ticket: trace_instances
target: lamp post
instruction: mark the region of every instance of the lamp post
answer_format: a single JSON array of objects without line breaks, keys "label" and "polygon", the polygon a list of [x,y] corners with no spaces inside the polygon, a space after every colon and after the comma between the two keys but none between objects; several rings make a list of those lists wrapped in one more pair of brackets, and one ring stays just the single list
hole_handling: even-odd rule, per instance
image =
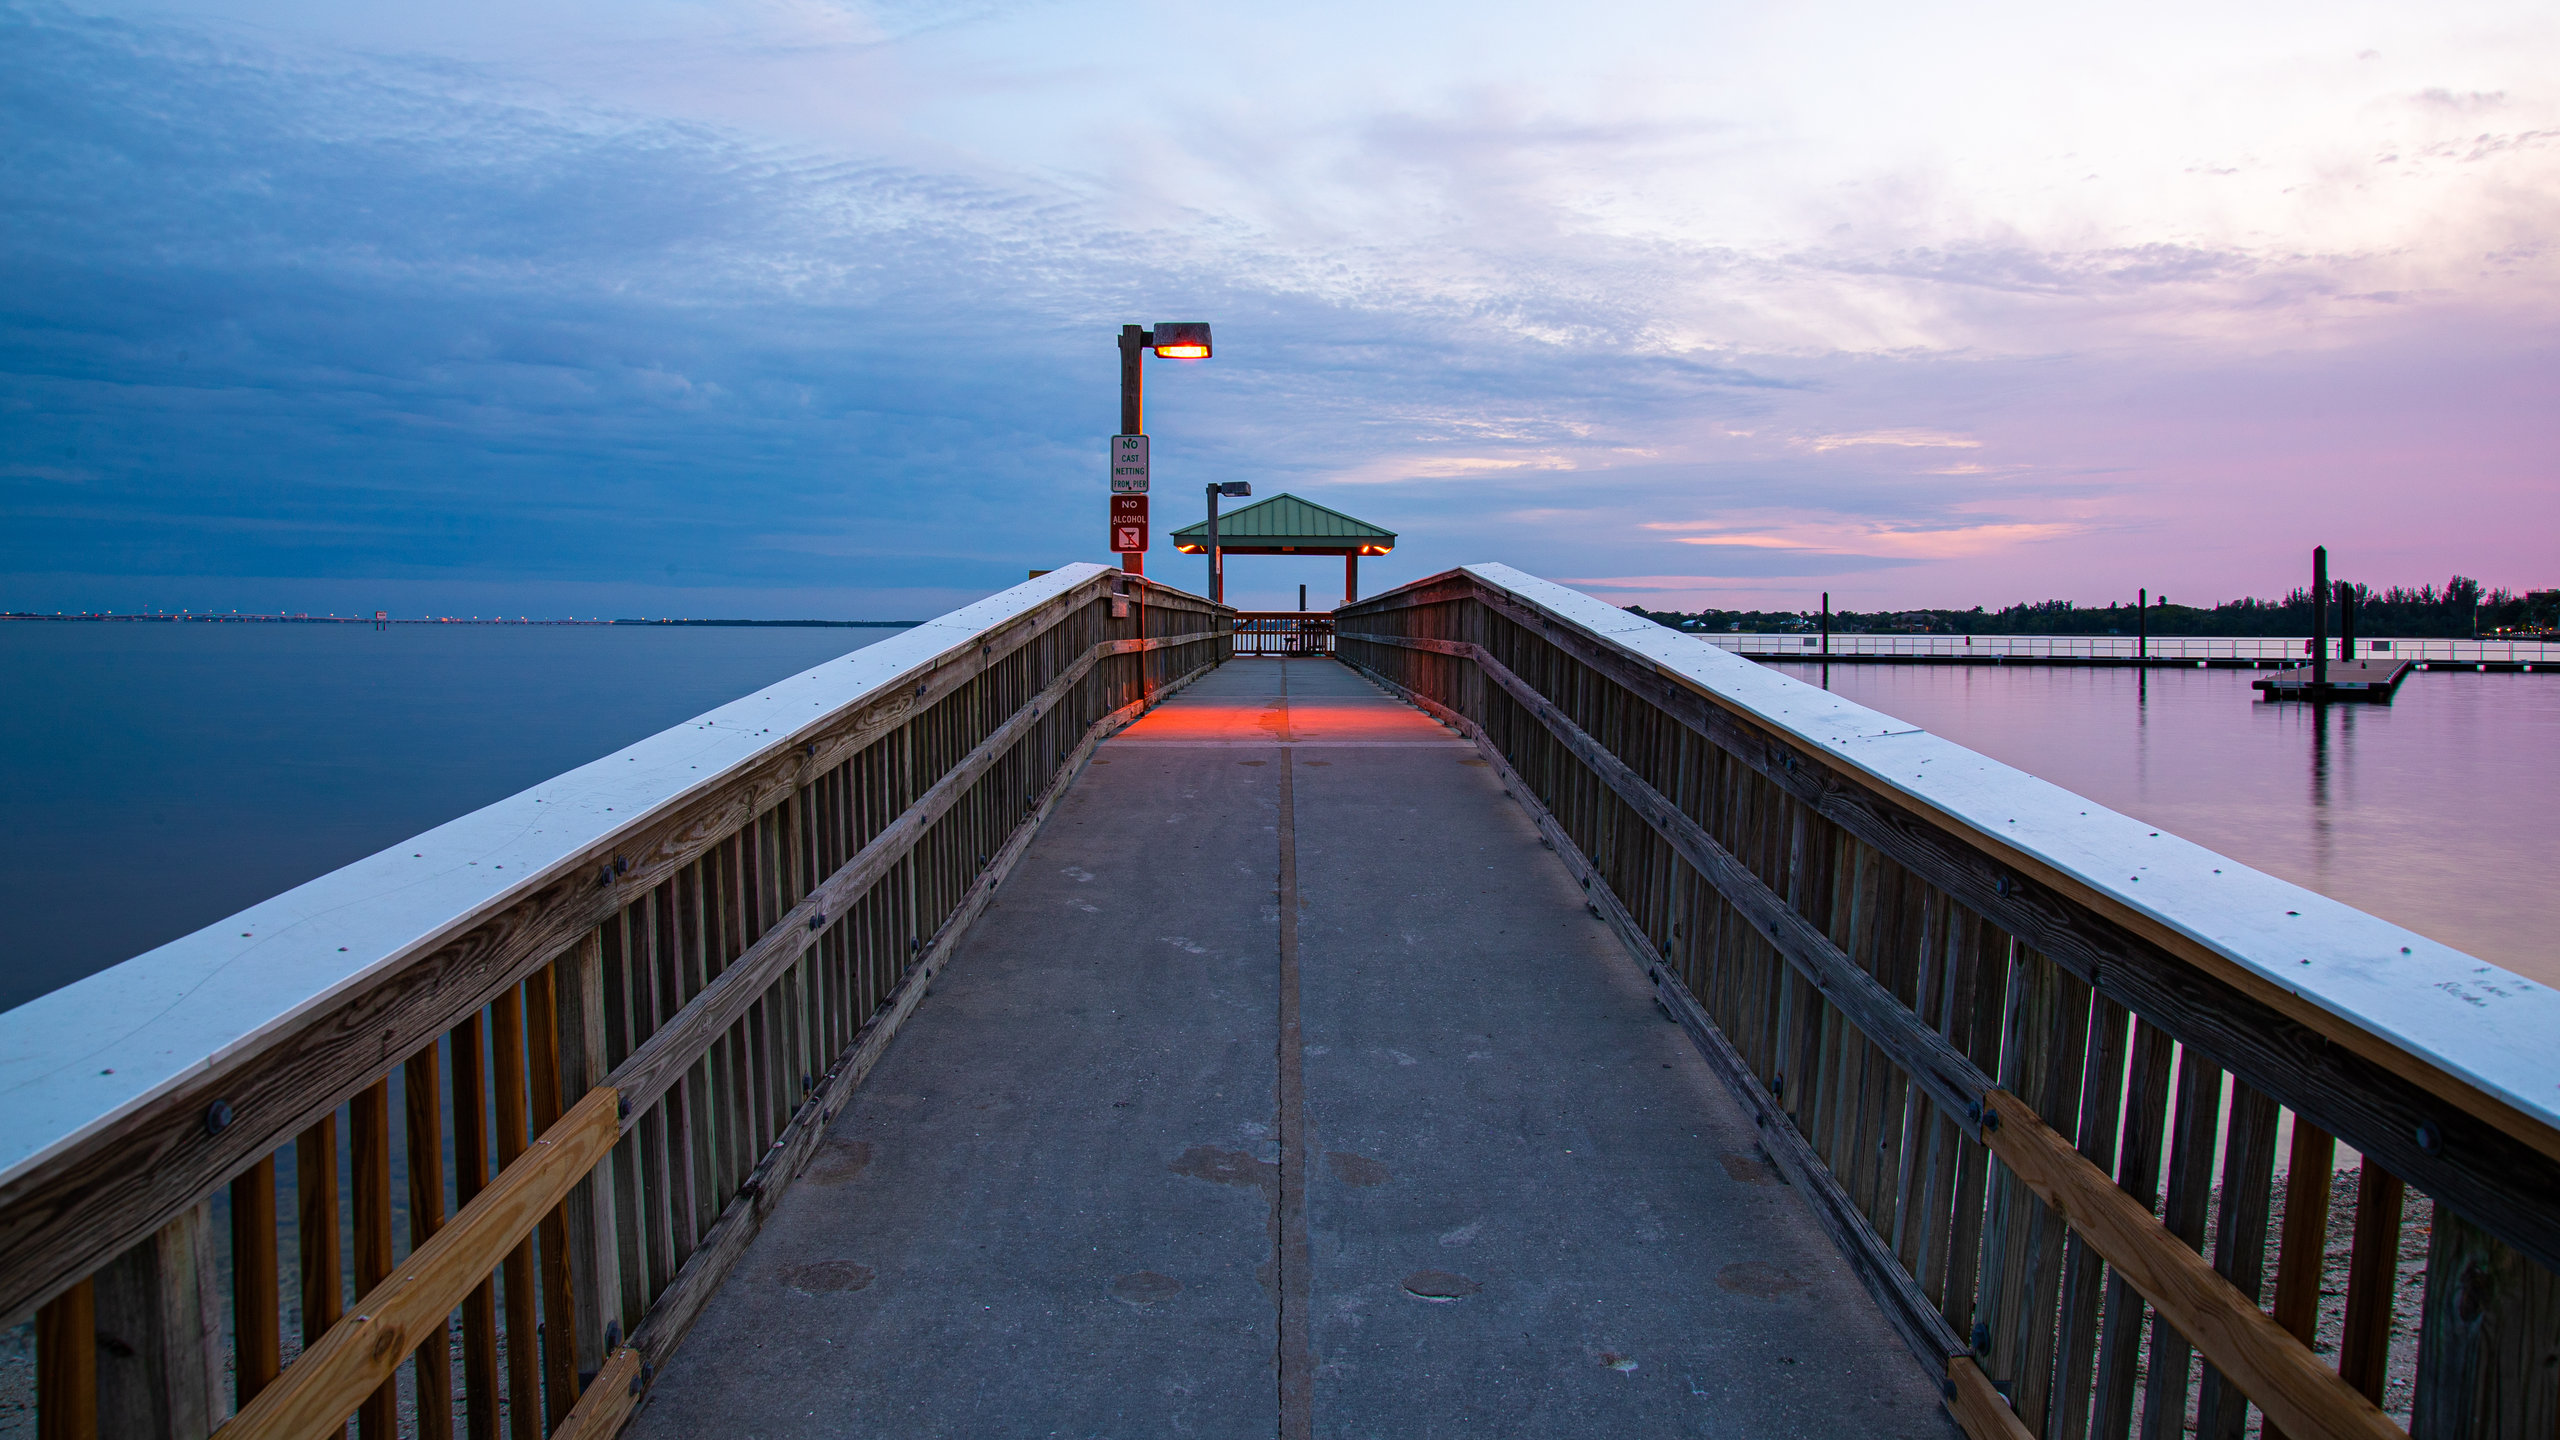
[{"label": "lamp post", "polygon": [[[1132,324],[1122,326],[1118,339],[1121,363],[1120,429],[1112,448],[1116,463],[1122,449],[1120,439],[1143,436],[1143,355],[1151,348],[1160,358],[1205,359],[1212,355],[1209,323],[1205,322],[1159,322],[1151,330]],[[1122,552],[1122,568],[1130,574],[1143,574],[1143,552]],[[1140,447],[1141,471],[1133,494],[1146,494],[1145,453]]]},{"label": "lamp post", "polygon": [[1209,596],[1213,603],[1223,603],[1222,555],[1220,547],[1218,501],[1221,495],[1236,498],[1248,497],[1252,494],[1249,482],[1211,483],[1205,486],[1207,507],[1207,548]]}]

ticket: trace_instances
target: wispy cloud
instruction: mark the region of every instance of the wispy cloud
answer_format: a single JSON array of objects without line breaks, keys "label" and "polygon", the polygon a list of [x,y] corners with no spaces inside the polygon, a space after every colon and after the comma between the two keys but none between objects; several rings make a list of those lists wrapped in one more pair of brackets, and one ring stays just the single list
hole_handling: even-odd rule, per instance
[{"label": "wispy cloud", "polygon": [[611,6],[589,1],[262,13],[255,27],[133,0],[130,17],[0,3],[0,504],[0,579],[33,605],[48,576],[142,573],[716,588],[718,594],[954,594],[1098,548],[1099,443],[1117,412],[1109,334],[1122,321],[1205,315],[1220,327],[1217,361],[1150,371],[1149,418],[1169,495],[1206,476],[1302,490],[1406,535],[1371,585],[1471,558],[1643,583],[1844,589],[1953,603],[1999,588],[2274,589],[2316,512],[2333,547],[2423,574],[2537,583],[2556,509],[2560,84],[2551,17],[2523,5],[2486,19],[2365,16],[2375,58],[2220,11],[2161,14],[2101,73],[2019,59],[2072,52],[2085,22],[2056,12],[1990,26],[1876,5],[1848,30],[1781,13],[1740,37],[1713,14],[1668,5],[1583,16],[1312,4],[1279,14],[988,4]]},{"label": "wispy cloud", "polygon": [[1876,447],[1906,449],[1980,449],[1981,442],[1974,438],[1921,429],[1900,429],[1857,433],[1816,435],[1803,442],[1816,453],[1861,447]]}]

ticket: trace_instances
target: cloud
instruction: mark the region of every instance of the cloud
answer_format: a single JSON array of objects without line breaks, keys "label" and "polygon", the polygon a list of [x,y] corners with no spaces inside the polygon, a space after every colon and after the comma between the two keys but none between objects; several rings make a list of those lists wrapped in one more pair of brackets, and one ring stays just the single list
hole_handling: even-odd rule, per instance
[{"label": "cloud", "polygon": [[1850,434],[1815,435],[1803,443],[1817,453],[1859,447],[1916,448],[1920,449],[1941,448],[1971,449],[1981,447],[1978,439],[1925,430],[1904,429]]},{"label": "cloud", "polygon": [[2226,19],[2172,16],[2127,44],[2145,81],[1990,63],[2014,37],[1875,10],[1849,47],[1789,16],[1732,45],[1687,11],[1508,17],[1463,55],[1444,44],[1449,15],[1313,5],[1288,17],[1011,6],[621,8],[554,0],[495,10],[257,12],[255,29],[189,0],[207,19],[0,6],[0,504],[0,600],[42,605],[47,575],[287,576],[481,587],[714,585],[722,596],[960,593],[1098,549],[1099,446],[1117,410],[1109,332],[1125,320],[1202,314],[1220,326],[1216,362],[1149,369],[1148,417],[1168,495],[1209,476],[1334,502],[1407,536],[1368,584],[1497,556],[1542,573],[1677,577],[1709,554],[1778,590],[1846,576],[1950,604],[1986,584],[2256,586],[2320,497],[2339,543],[2523,582],[2551,504],[2549,393],[2560,299],[2547,238],[2560,180],[2553,84],[2483,41],[2455,87],[2395,59],[2307,70],[2281,35],[2232,33],[2208,75],[2179,46]]}]

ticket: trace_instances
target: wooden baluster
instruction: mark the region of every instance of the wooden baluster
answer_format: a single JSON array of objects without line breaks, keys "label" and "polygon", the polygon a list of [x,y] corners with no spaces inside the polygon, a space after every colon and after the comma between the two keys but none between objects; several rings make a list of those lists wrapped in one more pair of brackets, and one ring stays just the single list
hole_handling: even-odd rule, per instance
[{"label": "wooden baluster", "polygon": [[[2192,1048],[2181,1048],[2167,1194],[2162,1223],[2178,1240],[2201,1253],[2211,1198],[2212,1164],[2221,1130],[2222,1069]],[[2154,1312],[2145,1389],[2143,1432],[2146,1440],[2174,1440],[2183,1433],[2192,1350],[2186,1338]]]},{"label": "wooden baluster", "polygon": [[[508,1430],[512,1440],[541,1440],[545,1430],[540,1381],[541,1349],[532,1237],[528,1236],[505,1255],[501,1268],[506,1363]],[[525,1010],[522,987],[510,986],[491,1004],[491,1042],[497,1164],[501,1170],[524,1153],[529,1144]]]},{"label": "wooden baluster", "polygon": [[[666,1092],[658,1105],[664,1132],[665,1194],[671,1241],[670,1265],[661,1284],[671,1283],[676,1270],[690,1257],[698,1241],[696,1192],[706,1181],[698,1172],[695,1161],[699,1086],[692,1070]],[[683,983],[683,940],[679,925],[682,872],[660,887],[655,918],[655,962],[660,995],[659,1014],[662,1019],[675,1015],[690,997]]]},{"label": "wooden baluster", "polygon": [[[2116,1173],[2118,1186],[2147,1209],[2158,1203],[2165,1122],[2174,1053],[2173,1043],[2164,1031],[2137,1017],[2124,1126],[2125,1130]],[[2119,1273],[2110,1273],[2107,1282],[2092,1432],[2100,1440],[2119,1440],[2129,1432],[2134,1406],[2146,1304]]]},{"label": "wooden baluster", "polygon": [[[467,1206],[489,1181],[490,1130],[485,1018],[476,1012],[451,1031],[456,1207]],[[501,1407],[495,1283],[484,1277],[462,1304],[467,1440],[497,1440]]]},{"label": "wooden baluster", "polygon": [[[2039,1199],[2033,1199],[2027,1213],[2030,1231],[2021,1291],[2026,1303],[2014,1403],[2019,1414],[2039,1424],[2052,1405],[2057,1364],[2057,1320],[2064,1281],[2066,1224]],[[2022,957],[2047,973],[2053,1009],[2037,1093],[2028,1103],[2039,1113],[2062,1119],[2054,1128],[2078,1145],[2082,1078],[2089,1062],[2092,992],[2087,983],[2042,956],[2028,952]]]},{"label": "wooden baluster", "polygon": [[[1979,1067],[1997,1071],[2012,949],[2005,934],[1972,916],[1960,918],[1959,989],[1959,1026],[1952,1038]],[[1947,1247],[1946,1280],[1941,1314],[1960,1337],[1971,1340],[1977,1333],[1975,1316],[1983,1278],[1981,1262],[1989,1182],[1988,1151],[1959,1133],[1955,1201]]]},{"label": "wooden baluster", "polygon": [[270,1152],[232,1182],[230,1191],[233,1267],[235,1404],[245,1407],[281,1370],[280,1286],[276,1246],[277,1224],[275,1159]]},{"label": "wooden baluster", "polygon": [[[2296,1111],[2288,1161],[2285,1216],[2280,1238],[2277,1282],[2272,1314],[2277,1323],[2308,1346],[2315,1342],[2327,1243],[2335,1150],[2334,1138]],[[2269,1421],[2263,1427],[2263,1440],[2286,1440],[2281,1428]]]},{"label": "wooden baluster", "polygon": [[2366,1156],[2361,1161],[2344,1324],[2339,1353],[2339,1371],[2349,1384],[2379,1405],[2386,1384],[2404,1193],[2403,1182]]},{"label": "wooden baluster", "polygon": [[[353,1262],[356,1296],[363,1297],[391,1273],[393,1255],[391,1153],[388,1082],[382,1078],[358,1093],[349,1106],[354,1213]],[[358,1414],[358,1432],[362,1440],[398,1440],[399,1422],[397,1378],[386,1380],[365,1402]]]},{"label": "wooden baluster", "polygon": [[[445,1212],[442,1105],[438,1047],[431,1043],[409,1058],[403,1070],[404,1113],[409,1207],[410,1250],[413,1254],[441,1228]],[[448,1328],[441,1327],[414,1352],[414,1408],[418,1440],[451,1440],[453,1429],[451,1340]]]},{"label": "wooden baluster", "polygon": [[[2062,1361],[2048,1434],[2075,1437],[2086,1435],[2094,1398],[2097,1329],[2104,1289],[2104,1263],[2076,1230],[2068,1237],[2059,1345]],[[2128,1048],[2129,1012],[2101,994],[2093,1006],[2093,1033],[2083,1077],[2078,1150],[2104,1172],[2115,1166]]]},{"label": "wooden baluster", "polygon": [[98,1440],[97,1342],[93,1281],[84,1278],[41,1307],[37,1319],[37,1412],[39,1440]]},{"label": "wooden baluster", "polygon": [[296,1140],[296,1188],[302,1347],[309,1348],[339,1318],[343,1308],[343,1275],[340,1257],[340,1203],[336,1117],[331,1113],[303,1132]]},{"label": "wooden baluster", "polygon": [[[543,1381],[545,1432],[556,1429],[575,1400],[578,1389],[578,1319],[574,1307],[568,1249],[566,1201],[539,1221],[540,1356]],[[555,988],[564,965],[556,964],[536,972],[524,984],[531,1132],[537,1135],[546,1131],[564,1114],[559,1047],[560,1030]]]},{"label": "wooden baluster", "polygon": [[[2276,1103],[2244,1082],[2234,1081],[2213,1264],[2253,1305],[2260,1300],[2273,1180],[2273,1162],[2279,1113]],[[2249,1404],[2209,1363],[2204,1369],[2196,1433],[2214,1440],[2242,1440]]]},{"label": "wooden baluster", "polygon": [[[579,1391],[603,1363],[603,1329],[620,1318],[619,1255],[613,1202],[617,1167],[628,1148],[619,1145],[572,1193],[564,1208],[566,1251],[576,1326],[574,1363]],[[609,1072],[602,931],[591,933],[555,972],[560,1098],[583,1096]]]}]

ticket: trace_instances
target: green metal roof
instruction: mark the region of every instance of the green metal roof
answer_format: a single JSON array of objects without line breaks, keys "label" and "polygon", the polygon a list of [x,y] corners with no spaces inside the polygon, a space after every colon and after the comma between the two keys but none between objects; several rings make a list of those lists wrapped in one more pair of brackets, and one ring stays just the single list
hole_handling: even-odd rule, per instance
[{"label": "green metal roof", "polygon": [[[1397,539],[1396,533],[1285,492],[1220,514],[1219,535],[1222,548],[1282,548],[1340,550],[1369,546],[1391,549]],[[1207,545],[1206,517],[1172,532],[1177,547]]]}]

